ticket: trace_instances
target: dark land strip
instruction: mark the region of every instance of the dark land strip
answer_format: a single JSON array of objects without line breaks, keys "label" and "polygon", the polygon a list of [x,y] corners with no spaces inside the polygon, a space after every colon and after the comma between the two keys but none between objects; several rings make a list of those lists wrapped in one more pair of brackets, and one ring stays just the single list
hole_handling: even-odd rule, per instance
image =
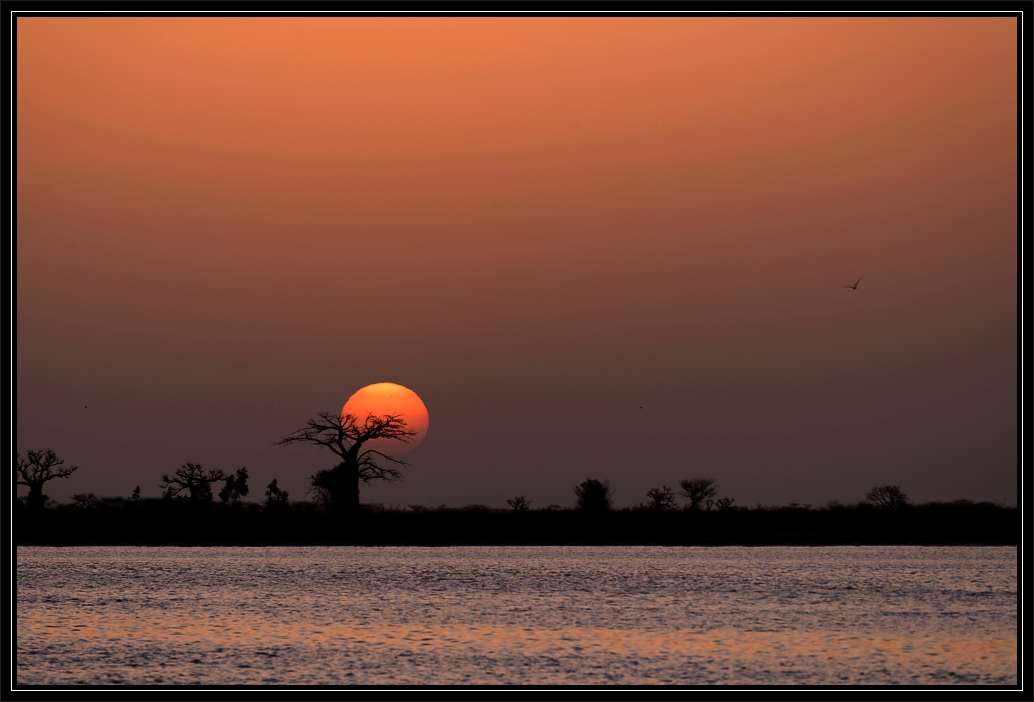
[{"label": "dark land strip", "polygon": [[345,515],[324,510],[311,503],[296,503],[273,510],[254,503],[230,505],[173,500],[143,499],[87,508],[65,505],[41,510],[15,509],[14,534],[17,545],[606,545],[858,545],[873,544],[956,545],[1018,545],[1021,530],[1019,510],[988,503],[931,503],[884,510],[864,504],[811,509],[806,507],[734,508],[719,511],[630,509],[595,512],[580,510],[497,510],[479,506],[456,509],[390,510],[366,505],[359,514]]}]

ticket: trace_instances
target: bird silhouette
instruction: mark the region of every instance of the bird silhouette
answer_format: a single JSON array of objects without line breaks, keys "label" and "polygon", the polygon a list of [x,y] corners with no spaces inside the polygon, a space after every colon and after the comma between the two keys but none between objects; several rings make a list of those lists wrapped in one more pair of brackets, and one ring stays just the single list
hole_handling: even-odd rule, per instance
[{"label": "bird silhouette", "polygon": [[845,285],[843,287],[852,289],[857,290],[858,285],[862,279],[863,278],[859,278],[854,285],[851,286]]},{"label": "bird silhouette", "polygon": [[639,408],[640,410],[644,408],[642,406],[641,405]]}]

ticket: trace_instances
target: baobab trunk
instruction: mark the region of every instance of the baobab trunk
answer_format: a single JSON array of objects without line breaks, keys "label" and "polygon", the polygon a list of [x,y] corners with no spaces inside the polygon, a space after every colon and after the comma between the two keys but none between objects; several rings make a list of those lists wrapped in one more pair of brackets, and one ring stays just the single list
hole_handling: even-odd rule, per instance
[{"label": "baobab trunk", "polygon": [[45,498],[42,491],[43,483],[30,485],[29,493],[26,499],[26,506],[31,509],[35,509],[40,510],[44,508],[45,504]]},{"label": "baobab trunk", "polygon": [[356,515],[359,511],[359,485],[360,479],[357,461],[347,461],[346,468],[345,485],[344,483],[345,494],[343,498],[345,512],[350,515]]},{"label": "baobab trunk", "polygon": [[326,486],[328,493],[328,506],[337,513],[349,515],[357,513],[359,508],[359,473],[356,465],[347,459],[338,464],[331,472],[332,478]]},{"label": "baobab trunk", "polygon": [[359,510],[359,483],[360,479],[359,466],[359,453],[362,443],[357,440],[343,456],[344,460],[343,464],[345,472],[342,488],[343,493],[341,496],[342,506],[346,514],[353,515],[357,514]]}]

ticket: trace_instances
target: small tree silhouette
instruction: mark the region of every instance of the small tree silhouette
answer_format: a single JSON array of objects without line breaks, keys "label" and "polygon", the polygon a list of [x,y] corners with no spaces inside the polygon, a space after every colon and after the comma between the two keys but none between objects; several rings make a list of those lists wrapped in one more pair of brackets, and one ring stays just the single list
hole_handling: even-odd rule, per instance
[{"label": "small tree silhouette", "polygon": [[717,500],[716,505],[718,509],[723,511],[730,509],[733,502],[734,502],[734,498],[724,497]]},{"label": "small tree silhouette", "polygon": [[873,487],[866,495],[866,500],[875,506],[882,509],[894,509],[903,507],[908,504],[908,497],[903,492],[899,486],[891,485]]},{"label": "small tree silhouette", "polygon": [[77,470],[77,466],[72,466],[68,468],[58,468],[65,463],[50,449],[35,451],[31,450],[27,452],[27,460],[22,458],[20,454],[16,455],[15,470],[16,484],[29,487],[29,493],[26,499],[26,506],[33,509],[42,509],[47,499],[42,492],[44,483],[57,478],[67,478]]},{"label": "small tree silhouette", "polygon": [[692,479],[681,480],[679,484],[682,489],[679,493],[689,500],[689,509],[698,509],[700,504],[712,499],[717,493],[717,485],[716,480],[708,478],[696,478]]},{"label": "small tree silhouette", "polygon": [[669,486],[664,486],[661,488],[654,488],[649,490],[647,494],[650,500],[647,504],[651,509],[658,510],[662,510],[673,509],[676,505],[675,494]]},{"label": "small tree silhouette", "polygon": [[514,511],[521,512],[527,511],[530,506],[530,501],[528,501],[524,495],[520,495],[506,500],[506,504],[511,507]]},{"label": "small tree silhouette", "polygon": [[265,495],[266,499],[265,508],[268,510],[276,510],[285,509],[289,507],[288,496],[288,491],[278,489],[277,480],[274,478],[267,488]]},{"label": "small tree silhouette", "polygon": [[609,481],[600,481],[593,479],[587,479],[573,489],[577,498],[578,508],[587,511],[607,511],[612,509],[612,496]]},{"label": "small tree silhouette", "polygon": [[211,483],[226,480],[227,476],[220,470],[205,472],[201,464],[196,464],[187,462],[177,471],[172,479],[167,475],[162,475],[163,483],[159,487],[164,490],[163,496],[169,498],[175,497],[185,489],[189,494],[189,500],[199,502],[207,502],[212,500],[212,494]]},{"label": "small tree silhouette", "polygon": [[78,493],[72,495],[71,498],[77,507],[82,508],[93,508],[99,506],[99,502],[97,496],[93,493]]},{"label": "small tree silhouette", "polygon": [[246,467],[243,467],[234,474],[226,475],[224,486],[218,495],[224,504],[229,502],[234,503],[239,502],[242,496],[247,496],[249,492],[249,488],[247,483],[248,475]]}]

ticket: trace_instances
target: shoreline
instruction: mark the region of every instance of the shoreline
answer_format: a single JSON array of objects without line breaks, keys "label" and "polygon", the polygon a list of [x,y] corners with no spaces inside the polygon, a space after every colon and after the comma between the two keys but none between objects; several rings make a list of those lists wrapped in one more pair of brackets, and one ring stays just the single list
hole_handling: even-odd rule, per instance
[{"label": "shoreline", "polygon": [[1019,509],[986,504],[934,503],[891,510],[852,506],[816,510],[803,508],[735,509],[720,511],[693,511],[619,510],[597,513],[574,510],[511,511],[439,510],[407,511],[365,511],[350,515],[295,506],[288,510],[264,509],[258,504],[227,505],[158,500],[100,508],[62,508],[15,513],[13,541],[16,545],[61,546],[91,545],[204,546],[747,546],[878,546],[901,545],[924,546],[975,545],[1018,546],[1022,537]]},{"label": "shoreline", "polygon": [[309,548],[313,547],[332,548],[495,548],[517,547],[538,548],[662,547],[667,548],[767,548],[790,547],[811,548],[893,546],[909,547],[986,548],[990,547],[1019,548],[1018,543],[1004,541],[988,542],[846,541],[823,542],[811,541],[748,542],[682,543],[678,544],[646,542],[637,543],[627,542],[603,543],[571,542],[532,543],[528,542],[498,543],[456,542],[429,543],[411,542],[384,543],[358,542],[268,542],[261,543],[241,542],[206,542],[202,543],[176,542],[89,542],[79,543],[45,542],[29,542],[15,543],[15,547],[84,548],[98,547],[141,548],[165,547],[172,548]]}]

